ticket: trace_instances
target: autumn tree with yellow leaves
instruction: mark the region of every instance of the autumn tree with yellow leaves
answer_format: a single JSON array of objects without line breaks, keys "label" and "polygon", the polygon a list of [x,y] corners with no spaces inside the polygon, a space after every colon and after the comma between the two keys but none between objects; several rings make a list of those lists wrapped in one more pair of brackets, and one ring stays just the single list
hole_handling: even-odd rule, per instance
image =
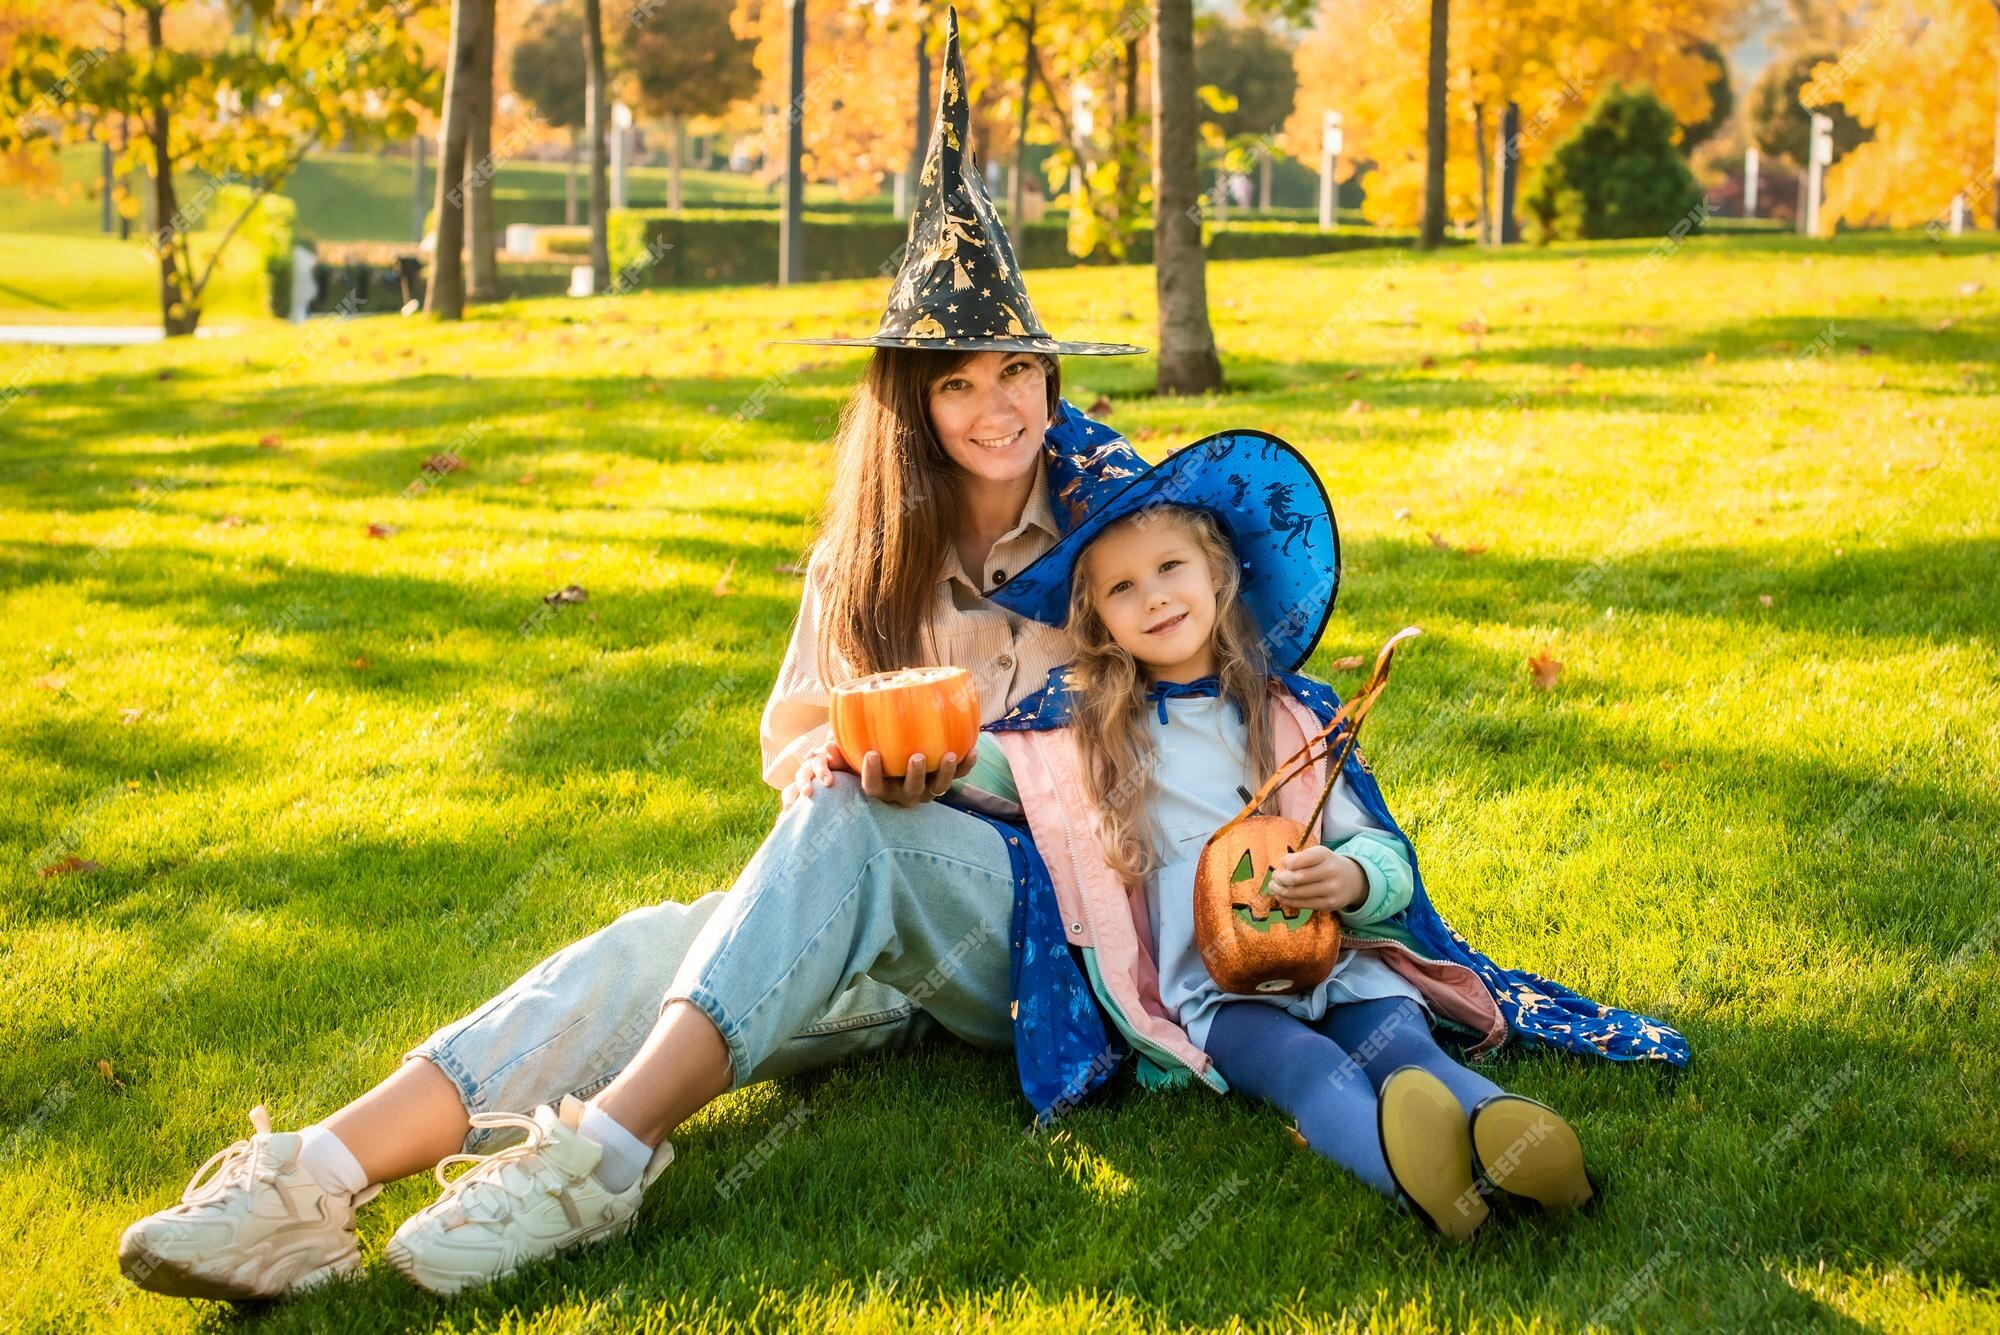
[{"label": "autumn tree with yellow leaves", "polygon": [[1828,175],[1822,221],[1923,227],[1945,217],[1954,196],[1963,196],[1972,215],[1991,217],[2000,227],[2000,179],[1996,179],[2000,127],[2000,0],[1905,0],[1882,10],[1845,45],[1837,59],[1821,64],[1800,94],[1803,103],[1838,102],[1874,136],[1835,163]]},{"label": "autumn tree with yellow leaves", "polygon": [[[1519,106],[1520,132],[1512,147],[1524,176],[1582,116],[1597,95],[1613,83],[1649,86],[1682,124],[1699,124],[1711,111],[1710,85],[1719,71],[1702,46],[1729,46],[1747,0],[1453,0],[1448,30],[1448,148],[1445,183],[1448,213],[1457,220],[1481,217],[1488,169],[1498,144],[1500,113],[1509,100]],[[1362,161],[1372,162],[1363,214],[1377,224],[1412,225],[1421,213],[1424,178],[1426,59],[1430,24],[1425,0],[1324,0],[1296,58],[1300,90],[1297,109],[1286,127],[1284,147],[1306,161],[1318,160],[1325,111],[1343,113],[1345,177]]]}]

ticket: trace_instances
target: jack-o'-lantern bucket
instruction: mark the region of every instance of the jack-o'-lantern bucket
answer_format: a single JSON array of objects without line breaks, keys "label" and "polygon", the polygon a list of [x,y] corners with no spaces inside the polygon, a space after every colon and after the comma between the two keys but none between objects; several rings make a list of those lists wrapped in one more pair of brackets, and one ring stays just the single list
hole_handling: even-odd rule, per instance
[{"label": "jack-o'-lantern bucket", "polygon": [[[1305,995],[1324,980],[1336,965],[1341,939],[1340,925],[1333,912],[1304,907],[1288,910],[1269,893],[1270,876],[1283,858],[1304,845],[1355,745],[1361,723],[1385,687],[1391,658],[1398,643],[1421,632],[1409,626],[1383,644],[1367,685],[1337,711],[1328,724],[1270,776],[1242,810],[1207,841],[1198,860],[1194,884],[1194,925],[1196,946],[1211,977],[1223,991],[1241,994]],[[1275,790],[1320,760],[1328,760],[1325,790],[1305,823],[1257,811]],[[1313,752],[1323,741],[1327,747],[1316,756]]]}]

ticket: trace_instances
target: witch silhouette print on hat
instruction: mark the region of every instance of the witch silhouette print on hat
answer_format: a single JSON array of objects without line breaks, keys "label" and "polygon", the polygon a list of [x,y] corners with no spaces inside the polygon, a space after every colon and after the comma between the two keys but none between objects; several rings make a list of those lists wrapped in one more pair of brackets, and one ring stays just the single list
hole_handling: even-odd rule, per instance
[{"label": "witch silhouette print on hat", "polygon": [[1030,301],[1008,237],[997,216],[969,141],[969,103],[955,7],[947,9],[947,40],[936,119],[923,166],[901,265],[876,334],[862,338],[797,338],[769,340],[776,343],[907,348],[958,351],[1031,351],[1062,355],[1122,355],[1144,353],[1148,349],[1128,344],[1055,339],[1042,325]]}]

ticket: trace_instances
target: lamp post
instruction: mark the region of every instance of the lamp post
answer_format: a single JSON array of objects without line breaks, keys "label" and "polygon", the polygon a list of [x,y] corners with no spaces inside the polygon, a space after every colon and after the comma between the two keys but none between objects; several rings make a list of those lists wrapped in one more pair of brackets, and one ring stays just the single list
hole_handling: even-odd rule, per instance
[{"label": "lamp post", "polygon": [[613,127],[611,139],[611,208],[621,210],[627,207],[626,173],[630,133],[634,118],[630,107],[621,102],[613,105],[611,118]]},{"label": "lamp post", "polygon": [[1320,228],[1331,230],[1337,226],[1337,186],[1335,181],[1337,164],[1344,145],[1343,114],[1329,109],[1324,114],[1320,190]]},{"label": "lamp post", "polygon": [[1810,125],[1808,161],[1807,196],[1801,213],[1805,234],[1811,237],[1818,237],[1822,197],[1823,170],[1832,160],[1832,121],[1830,116],[1816,112],[1811,114]]}]

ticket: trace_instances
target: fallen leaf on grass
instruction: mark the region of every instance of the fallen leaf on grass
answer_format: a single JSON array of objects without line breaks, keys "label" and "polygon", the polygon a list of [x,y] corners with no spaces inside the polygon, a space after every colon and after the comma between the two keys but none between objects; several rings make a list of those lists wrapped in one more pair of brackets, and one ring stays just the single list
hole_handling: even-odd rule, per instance
[{"label": "fallen leaf on grass", "polygon": [[1485,335],[1488,331],[1488,325],[1480,316],[1460,322],[1458,328],[1459,332],[1477,337]]},{"label": "fallen leaf on grass", "polygon": [[1982,292],[1984,286],[1983,282],[1974,280],[1960,285],[1958,289],[1958,294],[1963,297],[1970,297],[1975,296]]},{"label": "fallen leaf on grass", "polygon": [[1400,507],[1393,513],[1393,518],[1398,521],[1406,521],[1410,519],[1412,515],[1412,510],[1408,507]]},{"label": "fallen leaf on grass", "polygon": [[1703,361],[1707,364],[1714,365],[1718,360],[1718,356],[1716,352],[1711,349],[1704,354]]},{"label": "fallen leaf on grass", "polygon": [[217,519],[217,524],[224,527],[241,528],[246,522],[242,516],[233,514],[226,514]]},{"label": "fallen leaf on grass", "polygon": [[1543,691],[1551,690],[1561,673],[1563,665],[1544,649],[1529,659],[1527,665],[1536,688]]},{"label": "fallen leaf on grass", "polygon": [[523,474],[515,479],[515,484],[523,486],[535,485],[537,479],[534,474]]},{"label": "fallen leaf on grass", "polygon": [[1933,470],[1939,466],[1939,461],[1931,460],[1912,465],[1911,470],[1912,474],[1922,474]]},{"label": "fallen leaf on grass", "polygon": [[57,694],[62,693],[66,686],[66,677],[54,674],[47,674],[33,680],[33,685]]},{"label": "fallen leaf on grass", "polygon": [[99,1072],[103,1079],[117,1089],[121,1091],[125,1089],[124,1082],[116,1076],[111,1062],[107,1059],[99,1059],[96,1065]]},{"label": "fallen leaf on grass", "polygon": [[257,443],[259,448],[275,450],[283,448],[281,438],[278,433],[268,433],[261,437]]},{"label": "fallen leaf on grass", "polygon": [[430,473],[442,474],[462,471],[467,467],[462,458],[454,453],[442,452],[433,454],[424,461],[423,468]]},{"label": "fallen leaf on grass", "polygon": [[40,868],[39,873],[42,878],[51,878],[62,875],[88,873],[99,869],[99,864],[72,854],[56,862]]},{"label": "fallen leaf on grass", "polygon": [[1343,373],[1343,380],[1351,382],[1359,379],[1362,375],[1362,371],[1358,368],[1350,368]]},{"label": "fallen leaf on grass", "polygon": [[1566,369],[1566,373],[1573,376],[1579,376],[1585,374],[1588,368],[1584,364],[1579,361],[1574,361],[1569,363]]},{"label": "fallen leaf on grass", "polygon": [[1872,346],[1866,343],[1856,344],[1855,350],[1857,355],[1864,356],[1872,355]]},{"label": "fallen leaf on grass", "polygon": [[1456,544],[1437,532],[1427,532],[1426,536],[1434,549],[1442,551],[1453,551],[1463,555],[1478,555],[1488,550],[1488,543],[1474,543]]},{"label": "fallen leaf on grass", "polygon": [[1771,608],[1774,604],[1774,599],[1772,595],[1766,594],[1759,594],[1758,601],[1761,606],[1765,608]]},{"label": "fallen leaf on grass", "polygon": [[371,522],[367,527],[367,536],[376,539],[388,539],[400,531],[397,526],[385,523]]},{"label": "fallen leaf on grass", "polygon": [[1108,396],[1099,395],[1086,411],[1086,415],[1095,418],[1101,418],[1109,414],[1113,409],[1113,405]]},{"label": "fallen leaf on grass", "polygon": [[1948,331],[1955,323],[1954,319],[1950,317],[1946,317],[1939,320],[1935,326],[1935,331],[1940,333]]},{"label": "fallen leaf on grass", "polygon": [[129,726],[142,718],[145,712],[144,708],[135,706],[122,708],[119,715],[121,724]]},{"label": "fallen leaf on grass", "polygon": [[735,566],[737,558],[732,556],[718,580],[711,590],[712,596],[719,597],[731,595],[736,591],[728,587]]},{"label": "fallen leaf on grass", "polygon": [[586,590],[579,585],[571,584],[543,596],[544,603],[553,606],[582,603],[587,601],[589,596]]},{"label": "fallen leaf on grass", "polygon": [[1420,369],[1427,370],[1435,369],[1437,362],[1434,356],[1427,354],[1420,359],[1419,365]]},{"label": "fallen leaf on grass", "polygon": [[1366,401],[1357,398],[1351,400],[1344,411],[1350,414],[1359,414],[1368,412],[1372,410],[1372,405]]},{"label": "fallen leaf on grass", "polygon": [[594,489],[603,489],[615,485],[618,479],[615,474],[606,473],[593,477],[589,485]]},{"label": "fallen leaf on grass", "polygon": [[1344,671],[1356,669],[1362,666],[1366,660],[1363,655],[1345,655],[1334,660],[1329,666],[1336,671]]},{"label": "fallen leaf on grass", "polygon": [[367,671],[371,666],[371,660],[364,654],[356,657],[349,662],[348,666],[352,669],[358,671]]}]

